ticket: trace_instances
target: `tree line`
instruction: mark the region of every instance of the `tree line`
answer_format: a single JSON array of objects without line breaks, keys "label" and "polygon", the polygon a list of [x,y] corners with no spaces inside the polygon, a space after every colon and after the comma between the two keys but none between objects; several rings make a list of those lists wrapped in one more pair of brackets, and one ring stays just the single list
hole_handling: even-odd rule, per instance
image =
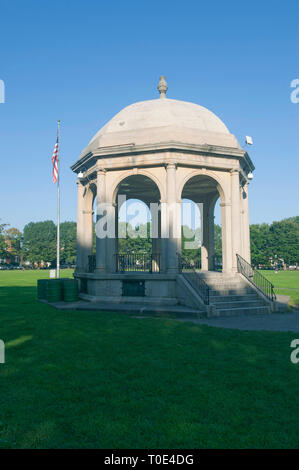
[{"label": "tree line", "polygon": [[[52,221],[48,220],[40,222],[31,222],[25,226],[23,232],[4,223],[0,224],[0,260],[11,259],[18,257],[22,263],[27,262],[39,265],[43,262],[56,266],[56,224]],[[299,215],[269,224],[254,224],[250,226],[252,264],[256,265],[261,264],[265,265],[270,264],[270,258],[277,260],[283,259],[286,264],[299,264]],[[149,252],[151,249],[150,224],[140,225],[135,231],[128,223],[120,222],[122,232],[130,233],[134,232],[134,237],[128,236],[119,240],[119,252]],[[76,223],[67,221],[60,224],[60,256],[62,264],[75,264],[76,258]],[[200,261],[200,248],[186,249],[186,241],[191,241],[199,238],[198,229],[194,231],[185,225],[182,229],[182,255],[187,260]],[[215,223],[215,257],[220,258],[222,254],[221,241],[221,227]],[[95,229],[94,231],[93,248],[95,253]]]},{"label": "tree line", "polygon": [[255,266],[259,264],[269,265],[269,259],[272,258],[275,260],[284,260],[285,264],[292,265],[299,263],[299,216],[294,216],[296,217],[287,218],[271,224],[254,224],[250,226],[251,252],[252,262]]},{"label": "tree line", "polygon": [[[0,259],[14,260],[17,256],[22,263],[28,262],[32,264],[50,263],[52,267],[56,265],[56,251],[57,227],[53,221],[49,220],[40,222],[31,222],[25,226],[22,232],[15,228],[7,228],[7,225],[3,224],[0,225]],[[74,264],[76,259],[76,222],[64,222],[60,224],[60,251],[62,264]]]}]

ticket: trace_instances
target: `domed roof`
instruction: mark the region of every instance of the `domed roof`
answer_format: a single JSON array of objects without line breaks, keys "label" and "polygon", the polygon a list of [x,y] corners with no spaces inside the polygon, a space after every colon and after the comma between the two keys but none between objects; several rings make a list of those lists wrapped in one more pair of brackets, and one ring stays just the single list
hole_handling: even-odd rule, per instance
[{"label": "domed roof", "polygon": [[165,88],[158,87],[161,94],[160,99],[137,102],[126,107],[113,117],[105,126],[101,128],[91,140],[83,153],[103,147],[118,145],[133,144],[138,145],[159,143],[173,141],[190,144],[200,145],[204,144],[238,148],[240,148],[238,141],[229,131],[225,124],[211,111],[197,104],[171,99],[165,97]]}]

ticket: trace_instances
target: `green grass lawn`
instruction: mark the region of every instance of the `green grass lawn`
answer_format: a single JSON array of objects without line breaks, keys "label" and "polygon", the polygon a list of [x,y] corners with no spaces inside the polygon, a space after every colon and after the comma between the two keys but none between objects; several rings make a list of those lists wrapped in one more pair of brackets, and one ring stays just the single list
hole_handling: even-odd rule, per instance
[{"label": "green grass lawn", "polygon": [[296,448],[299,444],[298,424],[299,418],[299,364],[295,365],[290,362],[290,343],[299,333],[255,332],[221,329],[168,319],[138,319],[124,314],[75,311],[59,311],[36,301],[36,279],[48,275],[48,271],[34,272],[12,272],[0,272],[0,337],[6,342],[6,364],[0,364],[0,447],[5,448],[262,448]]},{"label": "green grass lawn", "polygon": [[271,281],[274,286],[274,289],[277,294],[287,295],[290,296],[290,305],[299,305],[299,271],[279,271],[276,275],[275,271],[269,270],[262,270],[261,272],[267,279]]}]

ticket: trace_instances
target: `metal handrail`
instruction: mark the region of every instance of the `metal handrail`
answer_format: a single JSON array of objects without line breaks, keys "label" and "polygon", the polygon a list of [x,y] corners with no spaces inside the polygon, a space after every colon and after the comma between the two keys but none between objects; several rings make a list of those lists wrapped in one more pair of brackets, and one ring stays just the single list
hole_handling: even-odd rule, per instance
[{"label": "metal handrail", "polygon": [[177,254],[178,258],[178,268],[180,273],[182,273],[185,278],[194,288],[204,303],[205,305],[209,305],[210,299],[210,288],[206,282],[201,278],[199,274],[196,270],[196,266],[192,264],[188,264],[188,272],[182,270],[187,268],[181,254]]},{"label": "metal handrail", "polygon": [[268,298],[272,301],[276,300],[276,297],[273,284],[264,276],[257,270],[252,266],[243,258],[238,254],[236,254],[237,258],[237,268],[239,273],[241,274],[259,290]]}]

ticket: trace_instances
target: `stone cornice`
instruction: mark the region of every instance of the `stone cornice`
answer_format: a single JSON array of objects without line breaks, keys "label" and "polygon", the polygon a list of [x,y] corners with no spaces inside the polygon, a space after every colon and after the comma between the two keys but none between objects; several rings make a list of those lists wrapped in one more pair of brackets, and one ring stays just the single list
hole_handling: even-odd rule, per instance
[{"label": "stone cornice", "polygon": [[[239,173],[241,178],[242,184],[247,180],[247,176],[242,167],[237,161],[227,159],[227,161],[218,157],[215,162],[215,157],[212,157],[210,161],[207,161],[202,155],[200,160],[197,161],[192,159],[187,155],[176,156],[174,163],[171,153],[162,158],[158,155],[150,157],[148,156],[140,155],[137,162],[135,158],[133,162],[130,161],[130,157],[126,156],[126,160],[122,159],[111,159],[107,158],[105,161],[105,168],[98,169],[96,162],[89,169],[84,172],[84,178],[82,178],[82,182],[84,182],[96,180],[97,174],[109,171],[113,171],[148,168],[161,167],[166,168],[169,164],[173,165],[177,168],[181,167],[186,168],[201,169],[204,175],[208,171],[212,170],[217,171],[230,172],[235,171]],[[102,166],[104,161],[100,160]]]},{"label": "stone cornice", "polygon": [[242,149],[237,148],[207,145],[197,145],[172,141],[160,143],[147,145],[138,145],[131,144],[98,148],[96,151],[88,153],[71,166],[71,169],[76,172],[80,171],[84,167],[89,167],[93,166],[96,160],[103,158],[109,158],[122,157],[136,155],[142,155],[150,153],[167,152],[176,152],[215,157],[222,157],[238,159],[242,161],[244,166],[253,172],[254,166],[246,151]]}]

